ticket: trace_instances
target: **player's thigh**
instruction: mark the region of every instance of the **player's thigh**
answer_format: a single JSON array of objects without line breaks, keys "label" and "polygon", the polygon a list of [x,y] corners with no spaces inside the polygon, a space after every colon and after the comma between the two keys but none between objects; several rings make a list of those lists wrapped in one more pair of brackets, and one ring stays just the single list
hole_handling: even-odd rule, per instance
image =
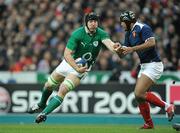
[{"label": "player's thigh", "polygon": [[53,77],[53,79],[59,83],[62,83],[64,81],[65,77],[64,76],[60,74],[55,71],[54,70],[51,74],[51,77]]},{"label": "player's thigh", "polygon": [[63,82],[65,77],[64,76],[60,74],[55,71],[54,70],[48,78],[47,82],[45,84],[45,88],[52,90],[53,89],[57,89],[59,85]]},{"label": "player's thigh", "polygon": [[63,82],[65,77],[66,77],[66,72],[67,74],[70,70],[70,69],[68,65],[65,61],[64,59],[54,70],[49,77],[48,80],[49,81],[56,84],[59,84]]},{"label": "player's thigh", "polygon": [[159,79],[161,75],[163,72],[163,66],[162,62],[154,62],[150,63],[147,63],[141,64],[141,68],[139,74],[138,73],[138,78],[135,89],[135,94],[136,96],[140,96],[144,95],[149,88],[155,83],[157,79]]},{"label": "player's thigh", "polygon": [[137,82],[135,88],[135,95],[138,96],[143,97],[144,95],[148,90],[154,83],[154,81],[146,75],[145,74],[141,74],[141,75],[137,80]]}]

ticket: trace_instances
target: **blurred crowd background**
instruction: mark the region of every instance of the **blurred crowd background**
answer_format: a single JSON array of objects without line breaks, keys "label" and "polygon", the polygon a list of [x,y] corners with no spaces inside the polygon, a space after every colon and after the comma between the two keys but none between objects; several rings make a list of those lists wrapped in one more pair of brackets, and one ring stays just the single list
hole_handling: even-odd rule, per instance
[{"label": "blurred crowd background", "polygon": [[[124,36],[124,32],[119,22],[119,15],[121,11],[128,10],[134,11],[142,22],[149,24],[152,28],[157,41],[157,47],[160,53],[160,55],[165,66],[165,70],[175,71],[180,70],[180,41],[179,37],[180,33],[179,27],[180,23],[180,2],[177,0],[107,0],[35,0],[0,0],[0,71],[37,71],[45,73],[50,73],[61,61],[63,57],[63,52],[69,37],[74,29],[84,24],[84,14],[93,11],[97,12],[100,16],[100,26],[109,33],[112,40],[116,42],[118,41],[123,43]],[[124,59],[120,59],[105,48],[104,47],[100,54],[96,64],[93,70],[112,70],[116,69],[121,70],[128,70],[132,71],[136,70],[139,63],[138,56],[134,53],[125,57]]]}]

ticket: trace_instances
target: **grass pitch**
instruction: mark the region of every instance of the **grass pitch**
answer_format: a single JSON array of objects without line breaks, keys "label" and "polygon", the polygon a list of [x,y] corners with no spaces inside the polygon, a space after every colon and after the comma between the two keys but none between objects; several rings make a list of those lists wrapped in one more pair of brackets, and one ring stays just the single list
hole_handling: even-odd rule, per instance
[{"label": "grass pitch", "polygon": [[173,129],[170,125],[162,125],[160,126],[156,125],[155,129],[143,130],[138,129],[139,127],[139,125],[99,125],[87,125],[83,124],[79,125],[66,125],[50,124],[46,124],[42,123],[44,124],[0,124],[0,133],[179,133]]}]

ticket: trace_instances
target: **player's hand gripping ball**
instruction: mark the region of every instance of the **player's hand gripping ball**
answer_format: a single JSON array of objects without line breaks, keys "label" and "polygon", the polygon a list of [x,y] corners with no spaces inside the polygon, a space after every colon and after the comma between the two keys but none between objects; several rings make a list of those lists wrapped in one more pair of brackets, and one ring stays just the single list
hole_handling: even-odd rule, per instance
[{"label": "player's hand gripping ball", "polygon": [[77,58],[75,61],[78,66],[81,67],[87,66],[87,61],[83,58],[79,57],[81,58]]},{"label": "player's hand gripping ball", "polygon": [[115,51],[116,52],[120,55],[123,55],[123,50],[124,52],[123,48],[127,47],[125,46],[121,46],[120,44],[116,43],[113,47]]}]

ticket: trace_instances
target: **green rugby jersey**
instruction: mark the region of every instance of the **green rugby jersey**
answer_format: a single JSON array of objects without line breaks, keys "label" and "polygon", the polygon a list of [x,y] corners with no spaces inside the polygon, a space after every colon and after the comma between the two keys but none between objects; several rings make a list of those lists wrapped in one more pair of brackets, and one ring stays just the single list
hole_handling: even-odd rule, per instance
[{"label": "green rugby jersey", "polygon": [[66,47],[69,49],[74,51],[73,58],[76,59],[79,57],[81,57],[85,59],[88,63],[88,66],[92,65],[95,61],[100,51],[103,44],[102,45],[102,40],[109,38],[109,35],[105,31],[100,28],[97,28],[96,33],[92,34],[94,35],[89,35],[89,33],[86,33],[85,28],[86,27],[81,27],[77,29],[76,29],[72,34],[68,42]]}]

